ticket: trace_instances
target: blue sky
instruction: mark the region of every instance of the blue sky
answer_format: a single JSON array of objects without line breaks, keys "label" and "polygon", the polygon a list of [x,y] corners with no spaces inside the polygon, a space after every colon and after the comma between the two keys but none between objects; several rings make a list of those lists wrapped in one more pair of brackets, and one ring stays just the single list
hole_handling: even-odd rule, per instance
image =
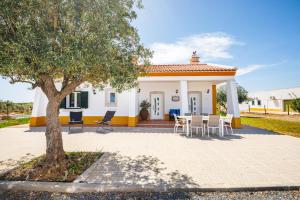
[{"label": "blue sky", "polygon": [[[153,63],[187,63],[192,51],[197,50],[203,63],[214,63],[240,67],[239,74],[236,79],[238,83],[250,91],[292,87],[300,86],[300,1],[294,0],[217,0],[143,0],[144,8],[145,9],[138,11],[138,18],[133,24],[138,28],[141,39],[144,44],[155,51],[153,59]],[[1,91],[0,94],[0,99],[8,99],[16,101],[29,101],[33,99],[33,92],[27,91],[28,85],[20,84],[11,86],[6,80],[0,80]]]}]

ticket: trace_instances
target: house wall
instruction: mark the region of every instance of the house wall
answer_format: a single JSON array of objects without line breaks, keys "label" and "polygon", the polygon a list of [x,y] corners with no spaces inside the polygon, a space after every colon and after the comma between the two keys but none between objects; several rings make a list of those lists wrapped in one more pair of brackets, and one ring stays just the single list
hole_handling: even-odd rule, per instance
[{"label": "house wall", "polygon": [[[249,104],[250,106],[250,111],[254,112],[264,112],[266,107],[266,112],[283,112],[285,111],[284,106],[284,101],[286,100],[290,100],[295,98],[300,97],[300,87],[296,88],[291,88],[272,90],[254,92],[250,92],[249,95],[250,98],[254,99],[254,106],[251,101],[240,104],[240,110],[245,112],[249,112]],[[262,105],[258,105],[258,100],[260,100]]]},{"label": "house wall", "polygon": [[[117,107],[110,107],[105,105],[105,93],[106,89],[99,91],[96,90],[96,94],[93,94],[93,88],[89,86],[87,87],[81,86],[79,91],[88,91],[88,103],[89,105],[87,109],[60,109],[60,122],[63,124],[68,124],[70,111],[83,111],[83,119],[85,124],[95,124],[95,122],[102,119],[106,112],[106,111],[111,110],[116,111],[115,116],[112,121],[112,124],[117,125],[128,125],[128,120],[137,122],[137,112],[138,112],[137,108],[134,108],[135,112],[135,117],[133,112],[129,115],[129,106],[130,98],[137,98],[135,94],[131,95],[132,91],[131,90],[125,91],[121,93],[117,93]],[[46,123],[46,109],[48,100],[44,93],[42,92],[40,88],[36,88],[34,103],[31,120],[31,126],[44,126]]]},{"label": "house wall", "polygon": [[[139,99],[138,104],[144,100],[151,102],[150,99],[150,93],[153,92],[163,92],[164,94],[164,109],[165,119],[167,119],[168,115],[170,109],[180,109],[181,105],[181,102],[179,101],[176,102],[172,101],[172,96],[180,96],[180,82],[178,81],[158,81],[152,82],[148,81],[150,82],[140,82],[138,87],[140,88]],[[211,114],[213,112],[212,107],[212,83],[210,82],[209,82],[192,81],[188,82],[188,91],[194,91],[201,92],[202,98],[201,96],[202,102],[202,112]],[[178,93],[176,93],[176,90],[178,90]],[[206,92],[209,90],[209,93]]]}]

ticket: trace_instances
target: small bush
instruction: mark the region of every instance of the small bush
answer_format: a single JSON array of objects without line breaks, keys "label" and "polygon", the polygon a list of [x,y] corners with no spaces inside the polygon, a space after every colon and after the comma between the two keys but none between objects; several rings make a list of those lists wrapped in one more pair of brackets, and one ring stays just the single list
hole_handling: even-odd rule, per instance
[{"label": "small bush", "polygon": [[293,99],[291,103],[291,109],[300,113],[300,98],[295,98],[297,99]]}]

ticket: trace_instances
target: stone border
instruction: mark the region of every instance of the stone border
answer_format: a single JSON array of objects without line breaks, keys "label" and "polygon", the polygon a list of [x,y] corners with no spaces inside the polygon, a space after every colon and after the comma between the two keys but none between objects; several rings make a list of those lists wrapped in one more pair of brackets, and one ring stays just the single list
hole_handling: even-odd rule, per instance
[{"label": "stone border", "polygon": [[143,188],[143,187],[132,188],[120,187],[106,187],[100,184],[90,183],[75,183],[51,182],[17,181],[0,181],[0,190],[12,190],[35,191],[57,192],[60,193],[85,193],[108,192],[170,192],[174,191],[207,192],[241,192],[252,191],[250,192],[259,191],[279,191],[300,190],[300,186],[278,186],[256,187],[241,187],[229,188],[225,187],[219,188],[208,188],[204,187],[196,188],[167,188],[147,187]]}]

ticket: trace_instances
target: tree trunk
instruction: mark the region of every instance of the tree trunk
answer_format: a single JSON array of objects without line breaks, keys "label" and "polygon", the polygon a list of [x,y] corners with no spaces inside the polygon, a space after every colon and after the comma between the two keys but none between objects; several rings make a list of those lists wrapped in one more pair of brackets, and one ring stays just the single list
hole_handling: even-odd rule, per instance
[{"label": "tree trunk", "polygon": [[46,122],[47,126],[45,134],[46,136],[46,162],[47,164],[52,166],[53,167],[59,167],[64,162],[65,158],[65,153],[63,148],[63,144],[61,131],[59,119],[59,105],[60,105],[59,101],[53,100],[49,100],[47,107],[46,114]]}]

